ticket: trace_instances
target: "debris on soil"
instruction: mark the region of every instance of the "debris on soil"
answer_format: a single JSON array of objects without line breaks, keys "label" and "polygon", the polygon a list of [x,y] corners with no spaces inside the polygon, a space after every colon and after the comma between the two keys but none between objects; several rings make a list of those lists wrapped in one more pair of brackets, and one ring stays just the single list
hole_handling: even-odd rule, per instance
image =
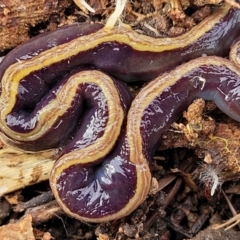
[{"label": "debris on soil", "polygon": [[[161,145],[161,149],[166,149],[180,147],[192,148],[198,156],[199,158],[204,159],[204,165],[202,165],[202,174],[208,174],[209,176],[213,176],[214,172],[219,173],[222,179],[231,178],[231,174],[235,178],[240,171],[240,146],[239,144],[240,140],[239,136],[240,132],[240,123],[223,115],[216,107],[213,107],[213,103],[210,103],[210,107],[212,112],[208,111],[204,111],[205,103],[203,99],[197,99],[189,106],[187,111],[183,113],[183,117],[186,121],[186,123],[174,123],[171,129],[164,134],[163,140]],[[214,114],[214,118],[210,116]]]},{"label": "debris on soil", "polygon": [[[85,6],[84,1],[74,0],[78,2],[79,8],[74,4],[72,0],[49,0],[37,2],[32,0],[22,1],[21,2],[14,0],[6,1],[0,0],[0,52],[11,49],[33,36],[47,31],[51,31],[63,25],[70,24],[74,22],[100,22],[104,24],[115,8],[115,1],[101,0],[102,1],[89,0],[88,4],[95,12],[89,11]],[[140,0],[127,1],[125,9],[121,17],[121,21],[129,25],[139,33],[155,37],[177,36],[189,30],[205,18],[210,15],[217,6],[220,1],[204,0],[204,5],[199,1],[193,1],[185,0],[180,2],[177,0],[162,0],[154,1]]]},{"label": "debris on soil", "polygon": [[44,233],[38,230],[34,230],[32,227],[32,219],[30,215],[26,215],[25,217],[18,221],[14,223],[10,223],[1,227],[0,228],[0,239],[6,240],[10,239],[19,240],[38,240],[36,239],[48,240],[53,239],[49,233],[47,232]]},{"label": "debris on soil", "polygon": [[170,1],[166,1],[163,0],[159,1],[142,1],[141,6],[138,1],[132,1],[127,4],[126,11],[122,18],[124,23],[128,23],[133,29],[142,34],[148,35],[154,37],[172,37],[180,35],[188,31],[197,24],[212,13],[215,7],[208,5],[201,7],[196,7],[199,5],[193,4],[188,2],[187,6],[185,2],[183,4],[176,0]]},{"label": "debris on soil", "polygon": [[11,0],[6,1],[4,0],[0,0],[0,52],[14,47],[25,41],[30,38],[29,32],[31,27],[35,27],[39,24],[46,25],[50,19],[55,19],[60,17],[68,6],[70,6],[71,0],[42,0],[38,1],[30,0],[25,1]]},{"label": "debris on soil", "polygon": [[195,237],[191,238],[191,240],[201,240],[205,239],[218,240],[239,240],[239,237],[240,235],[235,232],[237,231],[231,230],[226,231],[222,229],[218,230],[215,230],[210,227],[208,227],[208,228],[204,230],[199,232]]},{"label": "debris on soil", "polygon": [[[84,223],[66,216],[61,210],[52,196],[48,182],[39,182],[47,179],[54,159],[54,152],[40,157],[48,160],[47,165],[39,176],[39,171],[29,172],[28,168],[22,168],[20,180],[22,187],[10,188],[10,192],[20,188],[21,190],[6,195],[5,183],[3,179],[0,188],[1,197],[0,206],[0,239],[28,239],[66,239],[70,240],[81,239],[121,240],[130,239],[158,239],[162,240],[201,239],[240,239],[240,232],[237,225],[227,231],[223,230],[222,222],[238,224],[240,208],[239,194],[240,190],[240,170],[239,166],[240,152],[239,148],[240,124],[221,113],[213,103],[198,99],[192,103],[179,121],[172,126],[162,137],[161,145],[153,160],[152,169],[153,178],[151,192],[145,202],[127,217],[109,223],[95,224]],[[103,0],[99,1],[93,0],[86,1],[96,12],[92,12],[84,4],[77,6],[70,0],[49,0],[37,2],[30,0],[22,1],[20,5],[16,0],[6,1],[0,0],[0,51],[9,50],[29,38],[43,32],[53,30],[62,25],[77,21],[98,22],[105,23],[115,7],[115,1]],[[218,0],[181,0],[156,0],[152,1],[142,0],[128,1],[121,20],[140,33],[155,37],[168,37],[177,36],[189,30],[208,16],[222,3]],[[15,166],[19,168],[32,161],[37,162],[40,156],[34,156],[30,154],[20,154],[16,151],[10,150],[0,143],[1,147],[1,161],[5,160],[8,168],[1,168],[4,173]],[[131,91],[135,96],[143,85],[133,83],[128,85]],[[15,170],[7,180],[11,181],[17,175]],[[222,229],[212,229],[217,224]],[[41,161],[41,167],[46,166]],[[26,176],[28,181],[23,182]],[[74,0],[81,3],[85,1]],[[26,185],[29,187],[22,189]]]}]

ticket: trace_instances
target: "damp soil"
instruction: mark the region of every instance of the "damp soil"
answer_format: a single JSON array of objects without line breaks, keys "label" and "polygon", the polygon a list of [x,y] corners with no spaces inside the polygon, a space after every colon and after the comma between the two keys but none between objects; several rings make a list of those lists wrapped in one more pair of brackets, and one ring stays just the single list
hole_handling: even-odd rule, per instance
[{"label": "damp soil", "polygon": [[[215,229],[219,224],[230,219],[240,212],[240,183],[237,169],[239,162],[239,148],[240,124],[230,119],[218,110],[214,103],[199,99],[193,103],[176,123],[163,135],[161,144],[153,159],[152,170],[152,186],[148,198],[133,213],[126,217],[112,222],[99,224],[85,223],[69,217],[62,212],[55,201],[47,181],[30,186],[2,197],[0,203],[0,209],[1,239],[55,239],[59,240],[92,239],[106,240],[111,239],[153,239],[165,240],[198,239],[240,239],[239,223],[227,230],[223,228]],[[160,0],[151,1],[145,0],[133,0],[128,3],[120,21],[130,25],[137,32],[154,37],[171,37],[181,35],[210,15],[222,2],[213,1],[173,1],[175,8],[168,1]],[[75,22],[98,22],[105,23],[115,6],[113,0],[89,0],[89,4],[95,9],[95,13],[89,13],[84,7],[79,8],[71,1],[66,1],[58,11],[50,12],[43,19],[39,17],[33,24],[27,24],[27,32],[22,41],[47,31],[51,31],[61,26]],[[143,83],[128,84],[134,96],[142,88]],[[4,54],[20,43],[18,42],[2,46],[1,54]],[[213,177],[215,173],[219,177],[216,189],[213,189]],[[226,164],[230,158],[234,162],[233,167]],[[4,16],[8,15],[7,9]],[[9,237],[11,232],[13,238]]]}]

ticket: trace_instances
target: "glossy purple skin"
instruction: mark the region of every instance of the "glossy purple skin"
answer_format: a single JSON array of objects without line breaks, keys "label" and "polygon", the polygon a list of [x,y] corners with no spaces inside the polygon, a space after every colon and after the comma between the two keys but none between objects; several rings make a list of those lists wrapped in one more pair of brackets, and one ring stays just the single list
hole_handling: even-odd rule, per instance
[{"label": "glossy purple skin", "polygon": [[[87,94],[87,98],[88,104],[84,104],[84,112],[81,117],[80,124],[78,128],[74,130],[74,137],[66,143],[61,152],[61,156],[72,151],[79,149],[85,148],[96,140],[102,135],[104,131],[99,131],[100,128],[104,129],[105,125],[100,125],[99,119],[107,118],[105,124],[107,123],[108,111],[105,111],[104,112],[103,106],[106,105],[106,110],[107,110],[107,105],[103,103],[104,99],[98,98],[99,102],[94,106],[94,102],[97,98],[96,95],[96,87],[94,87],[94,101],[93,101],[92,90],[92,85],[90,91],[90,95],[85,89],[83,94],[83,96]],[[118,91],[125,116],[126,116],[131,103],[132,99],[131,93],[124,83],[116,80],[113,80],[116,87]],[[93,134],[94,138],[88,139],[84,138],[84,134],[88,129],[87,125],[89,125],[90,120],[92,124],[97,126]],[[97,105],[98,104],[101,105],[101,108]],[[90,107],[87,106],[90,105]]]},{"label": "glossy purple skin", "polygon": [[[234,119],[240,121],[240,76],[228,68],[228,65],[224,65],[220,66],[214,65],[215,58],[210,66],[204,64],[194,68],[186,74],[181,76],[175,83],[167,88],[151,101],[142,114],[141,125],[141,136],[135,136],[142,139],[144,154],[150,165],[153,156],[162,134],[171,124],[177,120],[182,113],[190,104],[195,98],[203,98],[207,100],[213,100],[221,110]],[[123,132],[114,149],[106,158],[102,159],[92,165],[75,165],[63,171],[57,182],[60,197],[67,207],[73,212],[88,218],[96,218],[110,215],[117,212],[128,203],[129,199],[133,196],[136,185],[136,165],[129,163],[129,153],[130,149],[126,140],[127,136]],[[111,166],[117,170],[113,173],[111,171]],[[226,60],[227,64],[231,65],[231,63]],[[201,79],[205,79],[204,83]]]},{"label": "glossy purple skin", "polygon": [[[127,148],[126,143],[124,140],[125,135],[122,133],[113,151],[103,159],[100,159],[92,164],[85,164],[74,165],[62,172],[57,181],[59,191],[59,195],[68,208],[72,211],[83,216],[92,217],[96,218],[107,214],[111,214],[119,210],[128,203],[134,194],[137,182],[136,171],[136,166],[129,161],[129,153],[122,150]],[[102,135],[103,132],[99,132],[89,141],[84,141],[83,136],[90,118],[89,112],[85,113],[81,121],[81,125],[71,141],[70,140],[62,150],[61,156],[72,151],[82,149],[89,145]],[[130,105],[132,98],[124,83],[115,81],[115,85],[118,89],[121,101],[126,116]],[[90,114],[95,115],[91,108],[91,112]],[[115,169],[114,173],[110,170],[113,168]],[[98,126],[96,130],[99,128],[99,123]],[[116,196],[120,196],[117,199]]]},{"label": "glossy purple skin", "polygon": [[121,135],[113,151],[103,159],[100,159],[92,166],[88,164],[74,165],[62,172],[57,181],[58,192],[62,202],[73,212],[82,216],[90,218],[97,218],[113,214],[119,211],[122,207],[126,206],[135,193],[137,183],[136,166],[129,161],[129,152],[127,151],[128,147],[124,138],[124,134]]},{"label": "glossy purple skin", "polygon": [[[151,80],[160,74],[174,68],[182,63],[201,56],[203,54],[210,55],[227,56],[231,45],[235,39],[239,36],[240,28],[240,10],[236,9],[230,9],[227,15],[223,18],[213,28],[191,44],[184,48],[180,49],[176,49],[158,53],[149,52],[145,51],[141,52],[137,51],[126,45],[118,42],[104,42],[94,49],[80,53],[70,59],[57,63],[49,67],[45,70],[38,71],[34,73],[41,78],[48,76],[46,81],[63,75],[80,66],[91,66],[116,76],[125,81],[146,81]],[[0,78],[8,66],[17,61],[16,59],[26,59],[54,46],[67,42],[80,36],[95,32],[103,27],[101,24],[92,24],[82,23],[63,27],[52,32],[43,34],[31,39],[13,50],[8,54],[0,65]]]},{"label": "glossy purple skin", "polygon": [[[64,61],[56,63],[46,68],[31,74],[21,81],[17,103],[9,116],[11,121],[16,115],[24,121],[9,127],[21,132],[27,131],[24,126],[36,113],[37,109],[45,106],[49,100],[54,97],[54,90],[67,80],[66,76],[74,69],[81,67],[93,67],[104,71],[125,81],[146,81],[151,80],[160,74],[173,68],[185,61],[201,56],[202,54],[226,56],[233,41],[240,33],[240,10],[230,10],[228,15],[211,30],[195,42],[183,49],[177,49],[160,53],[144,52],[137,51],[128,46],[118,42],[102,43],[94,49],[82,52]],[[126,142],[126,136],[124,130],[114,149],[104,160],[100,159],[92,165],[74,165],[64,171],[57,180],[59,195],[71,211],[83,216],[97,218],[115,213],[128,203],[135,192],[137,182],[136,175],[136,166],[129,161],[129,147]],[[221,109],[232,117],[239,120],[238,114],[240,111],[238,101],[227,102],[217,89],[226,92],[239,87],[240,78],[225,67],[203,66],[194,70],[181,78],[151,102],[150,106],[144,111],[141,124],[141,130],[146,158],[150,161],[161,135],[179,116],[195,97],[201,97],[214,100]],[[103,131],[96,131],[95,138],[87,142],[82,139],[85,128],[98,108],[101,98],[93,100],[91,96],[98,86],[84,84],[78,90],[70,108],[59,121],[42,138],[35,142],[24,143],[23,148],[29,150],[39,150],[60,146],[66,143],[70,137],[74,137],[63,149],[63,154],[85,147],[101,135]],[[96,31],[103,26],[99,25],[90,25],[93,29],[89,30],[87,25],[79,25],[64,28],[33,39],[11,52],[4,60],[0,66],[0,76],[1,78],[6,68],[18,59],[29,57],[52,46],[46,43],[51,43],[55,40],[55,45],[67,42],[81,35]],[[126,113],[130,103],[130,96],[123,84],[116,82]],[[203,86],[198,85],[198,80],[189,84],[194,75],[209,79],[202,92],[198,90]],[[162,110],[153,114],[148,111],[155,110],[155,105]],[[21,86],[29,90],[32,94],[26,94],[21,90]],[[100,117],[104,118],[108,116],[107,107]],[[94,106],[88,110],[84,109],[88,104]],[[111,173],[111,167],[115,167],[115,172]],[[86,113],[82,119],[80,113]],[[226,83],[227,78],[233,81]],[[121,51],[115,51],[118,47]],[[85,105],[81,105],[84,100]],[[61,120],[65,124],[60,124]],[[81,144],[77,143],[82,140]]]},{"label": "glossy purple skin", "polygon": [[[76,94],[71,104],[66,112],[60,117],[58,119],[48,132],[39,139],[31,142],[24,142],[17,145],[23,149],[32,151],[36,151],[53,148],[65,145],[63,153],[72,151],[76,148],[80,148],[88,146],[103,134],[108,117],[108,107],[106,101],[106,99],[101,90],[97,85],[89,83],[79,84]],[[37,112],[41,109],[45,107],[48,102],[56,97],[55,93],[59,87],[65,84],[68,80],[75,72],[75,70],[72,74],[68,75],[48,92],[42,91],[44,93],[38,94],[43,97],[36,105],[33,110],[29,110],[29,106],[26,104],[25,97],[29,98],[27,94],[26,94],[20,98],[24,101],[18,101],[13,112],[8,115],[6,121],[11,129],[20,132],[28,132],[35,128],[35,125],[31,124],[32,120],[37,118]],[[112,79],[118,91],[122,105],[126,115],[132,99],[131,95],[125,83]],[[98,126],[92,130],[92,139],[87,139],[83,137],[84,133],[88,130],[87,125],[89,125],[90,121],[93,126]],[[27,92],[31,90],[33,94],[39,93],[41,89],[45,89],[39,87],[34,89],[30,87],[35,85],[29,85],[24,86]],[[30,97],[29,100],[31,102]]]},{"label": "glossy purple skin", "polygon": [[[129,161],[129,152],[124,150],[128,148],[126,145],[124,130],[120,136],[114,149],[110,154],[103,159],[100,159],[92,164],[76,164],[67,169],[62,172],[57,181],[57,183],[61,200],[71,211],[83,216],[96,218],[102,216],[115,213],[128,203],[129,199],[131,199],[135,192],[137,181],[136,170],[136,166]],[[85,113],[81,122],[81,126],[78,130],[73,139],[64,146],[61,153],[61,157],[66,153],[84,148],[92,143],[100,136],[102,132],[95,134],[95,138],[92,138],[91,141],[82,141],[86,127],[89,122],[89,116]],[[124,84],[118,81],[114,81],[115,85],[118,89],[123,108],[126,116],[132,99],[129,91]],[[114,173],[110,170],[114,167]]]},{"label": "glossy purple skin", "polygon": [[35,56],[44,51],[60,44],[66,43],[78,37],[92,33],[96,32],[104,26],[96,23],[95,24],[83,23],[75,23],[71,25],[65,26],[60,28],[55,31],[44,33],[30,39],[12,50],[3,60],[0,65],[0,80],[4,73],[5,69],[18,60],[23,60],[30,59]]},{"label": "glossy purple skin", "polygon": [[[43,106],[47,103],[48,95],[51,96],[50,89],[61,81],[62,78],[74,70],[80,67],[93,67],[106,72],[124,81],[144,81],[151,80],[160,74],[175,67],[185,61],[201,56],[202,54],[226,56],[233,41],[239,35],[240,29],[240,11],[236,10],[230,9],[228,14],[208,32],[187,47],[158,53],[137,51],[124,44],[116,42],[104,42],[95,48],[78,54],[70,58],[60,62],[55,63],[46,68],[30,74],[20,81],[19,92],[16,105],[8,117],[9,127],[17,131],[22,132],[30,131],[31,129],[26,130],[25,124],[31,125],[27,122],[35,113],[38,103]],[[8,66],[19,59],[23,59],[30,58],[34,55],[54,46],[67,42],[84,34],[88,34],[96,31],[103,26],[99,24],[88,24],[75,24],[61,28],[53,32],[44,34],[32,39],[15,49],[8,55],[4,59],[0,66],[0,78]],[[74,106],[60,121],[66,118],[66,124],[62,124],[58,128],[54,130],[55,136],[64,135],[62,140],[52,141],[51,136],[54,133],[52,128],[43,138],[39,139],[38,142],[24,144],[24,148],[34,150],[34,145],[35,143],[39,146],[42,145],[42,149],[56,147],[66,141],[68,134],[72,130],[65,127],[69,122],[76,122],[78,114],[70,119],[69,117],[75,110]],[[20,120],[17,125],[14,116],[20,116]],[[29,91],[23,91],[20,89],[28,89]],[[46,138],[49,145],[47,147]],[[40,150],[37,146],[35,150]]]},{"label": "glossy purple skin", "polygon": [[[195,98],[201,98],[214,101],[218,108],[235,120],[240,121],[240,76],[236,73],[230,70],[227,65],[218,66],[213,64],[218,60],[214,59],[211,65],[202,65],[198,68],[194,68],[189,72],[187,74],[180,77],[177,82],[165,89],[161,94],[157,96],[145,110],[142,116],[141,127],[141,133],[143,140],[146,159],[151,159],[151,158],[159,144],[160,137],[165,130],[169,128],[172,123],[178,120],[179,117],[192,102]],[[205,79],[206,81],[202,83],[201,79]],[[228,65],[231,65],[230,61]]]}]

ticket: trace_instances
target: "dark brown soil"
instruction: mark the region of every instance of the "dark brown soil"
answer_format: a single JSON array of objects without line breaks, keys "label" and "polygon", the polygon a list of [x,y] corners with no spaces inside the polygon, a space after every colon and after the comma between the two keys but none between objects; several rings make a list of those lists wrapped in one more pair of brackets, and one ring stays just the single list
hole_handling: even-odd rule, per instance
[{"label": "dark brown soil", "polygon": [[[239,156],[231,155],[239,147],[239,135],[240,125],[220,112],[213,103],[209,103],[199,100],[191,105],[188,111],[178,123],[174,124],[170,130],[165,133],[153,162],[152,170],[153,180],[151,192],[145,202],[129,216],[113,222],[100,224],[92,224],[80,222],[65,215],[54,201],[48,182],[43,182],[2,197],[0,203],[0,222],[1,226],[16,222],[4,231],[1,239],[55,239],[59,240],[68,239],[122,239],[155,239],[164,240],[173,239],[177,240],[184,239],[223,239],[240,240],[239,224],[227,231],[222,229],[214,230],[212,226],[229,219],[240,212],[240,183],[238,173],[234,174],[223,171],[226,167],[225,159],[234,156],[238,166]],[[183,2],[178,9],[170,9],[168,2],[162,1],[133,0],[127,6],[122,21],[130,25],[138,32],[155,37],[177,36],[187,31],[211,14],[218,5],[212,5],[210,0],[203,6],[200,2],[191,3],[187,1]],[[2,42],[1,48],[2,54],[29,38],[44,32],[53,30],[64,24],[69,24],[76,21],[82,22],[86,21],[105,22],[108,17],[114,9],[114,1],[106,0],[90,0],[89,4],[96,10],[95,14],[89,13],[83,9],[79,9],[72,1],[59,1],[57,7],[41,17],[36,17],[33,22],[27,22],[29,18],[23,17],[25,23],[23,27],[28,29],[17,42],[15,37],[8,38],[6,42]],[[216,173],[220,175],[219,184],[214,195],[211,196],[212,185],[211,176]],[[16,34],[22,32],[14,24],[10,26],[2,24],[2,29],[7,32],[14,28]],[[142,86],[138,84],[130,84],[129,87],[135,95]],[[30,231],[28,237],[22,238],[18,235]],[[221,141],[209,141],[210,134]],[[6,9],[4,15],[7,20],[8,13]],[[200,133],[196,126],[202,125]],[[12,230],[14,238],[8,237]],[[16,221],[24,217],[21,224]],[[203,174],[210,174],[204,179]],[[226,145],[229,152],[225,153]],[[11,1],[13,5],[18,3]]]}]

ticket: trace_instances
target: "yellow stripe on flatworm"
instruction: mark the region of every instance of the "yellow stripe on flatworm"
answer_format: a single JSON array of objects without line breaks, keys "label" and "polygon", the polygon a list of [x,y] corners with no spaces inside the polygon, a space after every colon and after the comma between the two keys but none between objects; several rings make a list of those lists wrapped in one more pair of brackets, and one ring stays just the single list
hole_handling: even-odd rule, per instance
[{"label": "yellow stripe on flatworm", "polygon": [[[68,207],[62,202],[57,189],[58,188],[57,183],[58,178],[62,172],[60,171],[65,169],[65,165],[68,160],[64,157],[59,165],[57,161],[57,169],[54,165],[52,172],[50,176],[50,182],[52,191],[58,203],[64,211],[64,212],[73,217],[82,221],[91,222],[97,223],[106,222],[118,219],[128,215],[142,203],[146,198],[148,194],[150,186],[151,178],[151,173],[148,164],[143,164],[139,165],[134,163],[136,166],[137,176],[137,185],[133,196],[125,206],[120,210],[115,213],[103,217],[95,218],[89,218],[81,216],[75,213],[70,211]],[[100,158],[94,155],[97,151],[90,153],[89,159],[93,162]],[[79,152],[79,158],[76,154],[76,159],[75,164],[82,164],[82,159],[81,152],[85,152],[83,151]],[[77,158],[78,157],[78,161]]]},{"label": "yellow stripe on flatworm", "polygon": [[[160,52],[182,48],[187,46],[209,31],[215,24],[219,22],[219,19],[226,15],[230,7],[230,4],[224,4],[219,11],[209,17],[190,31],[178,37],[172,38],[157,39],[142,35],[126,28],[114,28],[109,31],[102,29],[94,33],[77,38],[68,43],[62,44],[42,52],[38,55],[28,60],[22,60],[11,65],[7,68],[2,78],[2,93],[0,99],[0,108],[1,112],[0,123],[4,126],[3,130],[8,132],[8,128],[4,122],[5,117],[11,112],[16,102],[16,97],[18,93],[18,87],[20,82],[23,78],[36,71],[60,61],[65,60],[81,52],[87,51],[94,48],[102,43],[111,42],[119,42],[127,45],[138,51]],[[40,126],[34,131],[35,135],[40,130]],[[21,140],[21,135],[19,135],[19,136]]]},{"label": "yellow stripe on flatworm", "polygon": [[[110,78],[98,71],[86,71],[86,79],[90,79],[91,82],[96,82],[102,90],[105,96],[107,101],[108,111],[108,119],[107,124],[105,127],[103,136],[98,138],[93,144],[85,148],[78,150],[73,151],[63,156],[64,160],[64,164],[58,168],[57,166],[62,164],[62,162],[58,161],[56,166],[53,168],[57,168],[56,173],[60,174],[63,170],[68,168],[76,163],[76,159],[80,156],[82,164],[87,163],[93,162],[98,159],[104,156],[108,153],[115,143],[120,133],[122,127],[122,123],[124,118],[124,113],[118,93],[115,86],[112,81],[106,81],[111,79]],[[92,81],[92,73],[97,72],[97,77],[95,73],[97,81]],[[81,75],[82,71],[78,74]],[[94,154],[94,157],[90,156]]]},{"label": "yellow stripe on flatworm", "polygon": [[240,40],[238,41],[232,46],[229,56],[230,60],[240,67]]},{"label": "yellow stripe on flatworm", "polygon": [[130,201],[127,207],[135,209],[134,204],[136,205],[145,199],[148,193],[150,187],[151,175],[148,166],[148,160],[144,157],[143,152],[143,141],[141,133],[141,123],[144,112],[155,98],[161,94],[165,89],[167,89],[178,81],[182,76],[186,74],[193,69],[198,67],[202,65],[212,65],[221,66],[226,64],[232,71],[239,72],[239,69],[233,66],[229,65],[229,61],[222,58],[216,57],[203,57],[191,61],[187,64],[182,67],[181,66],[169,73],[167,73],[157,78],[151,82],[145,87],[141,90],[132,103],[131,107],[128,114],[127,125],[127,140],[129,145],[130,153],[130,161],[137,165],[137,186],[136,191],[134,197]]},{"label": "yellow stripe on flatworm", "polygon": [[[121,130],[121,125],[118,124],[123,121],[121,115],[119,117],[119,110],[115,108],[115,111],[109,111],[109,120],[104,132],[104,136],[98,139],[91,145],[86,148],[76,150],[62,156],[55,164],[52,170],[50,177],[50,182],[53,193],[59,204],[64,211],[68,214],[75,218],[83,221],[92,222],[104,222],[113,220],[121,218],[131,213],[133,209],[140,205],[146,198],[149,191],[151,178],[151,174],[147,160],[143,157],[138,150],[138,155],[132,156],[132,151],[136,151],[135,146],[136,145],[132,145],[132,138],[128,138],[127,140],[129,144],[130,156],[130,160],[136,167],[136,177],[137,183],[134,195],[125,206],[119,211],[113,214],[108,215],[100,218],[89,218],[81,216],[73,212],[71,212],[61,199],[59,195],[57,183],[58,179],[64,172],[66,170],[73,165],[77,164],[81,165],[93,163],[98,160],[106,156],[111,150],[116,141],[117,137]],[[137,139],[141,139],[140,134]],[[140,151],[143,148],[139,148]],[[133,130],[131,133],[134,134]],[[110,136],[113,131],[112,136]]]},{"label": "yellow stripe on flatworm", "polygon": [[[126,206],[116,213],[100,218],[88,218],[80,216],[70,211],[60,199],[57,190],[57,180],[61,173],[75,163],[82,164],[82,154],[83,154],[85,163],[87,163],[87,155],[92,162],[98,159],[93,150],[88,156],[88,152],[84,149],[80,150],[74,157],[75,159],[71,159],[71,165],[68,161],[69,158],[65,158],[65,156],[57,163],[53,169],[50,180],[54,194],[59,202],[64,211],[77,219],[90,222],[103,222],[121,218],[129,214],[140,204],[144,201],[148,194],[150,186],[151,176],[147,160],[143,154],[143,141],[140,129],[143,114],[145,110],[155,98],[161,94],[165,90],[174,84],[184,75],[193,69],[203,65],[213,65],[220,66],[225,65],[233,71],[238,72],[239,70],[232,65],[229,65],[229,61],[218,57],[203,57],[191,61],[184,65],[169,73],[164,74],[151,82],[144,88],[140,92],[133,101],[128,115],[126,132],[127,136],[128,148],[130,152],[130,161],[136,166],[137,176],[137,184],[134,195],[129,201]],[[79,160],[76,159],[79,156]]]},{"label": "yellow stripe on flatworm", "polygon": [[[136,166],[136,180],[137,182],[133,197],[129,201],[123,208],[115,213],[103,217],[95,218],[89,218],[81,216],[75,213],[70,211],[69,209],[61,199],[59,195],[57,182],[62,173],[64,174],[64,171],[73,165],[77,164],[79,165],[93,163],[106,155],[111,151],[112,144],[116,142],[109,138],[108,137],[104,143],[104,141],[98,142],[86,148],[71,152],[65,155],[58,160],[53,167],[52,172],[50,176],[50,180],[51,188],[56,199],[58,203],[64,211],[66,213],[73,217],[82,221],[98,223],[110,221],[121,218],[129,214],[146,199],[149,191],[151,179],[151,173],[146,159],[140,159],[138,156],[130,161]],[[130,151],[134,150],[130,146]]]},{"label": "yellow stripe on flatworm", "polygon": [[[193,69],[197,68],[203,65],[210,65],[221,66],[225,65],[234,72],[239,72],[239,69],[233,65],[230,65],[228,60],[218,57],[202,57],[190,61],[188,63],[178,67],[174,70],[169,73],[166,73],[152,81],[145,87],[141,90],[132,103],[131,107],[128,114],[127,125],[127,137],[129,145],[130,151],[130,161],[135,162],[140,165],[147,161],[143,154],[143,141],[141,133],[141,123],[144,111],[145,111],[155,98],[156,98],[166,89],[168,89],[177,82],[180,78],[188,73]],[[134,137],[138,135],[140,137]]]},{"label": "yellow stripe on flatworm", "polygon": [[[56,94],[56,99],[54,99],[47,105],[43,109],[39,111],[38,118],[38,123],[35,129],[28,133],[16,133],[9,129],[4,120],[4,115],[1,111],[1,123],[3,127],[4,132],[13,139],[21,141],[29,141],[36,140],[41,137],[44,133],[50,129],[60,116],[62,116],[70,106],[73,99],[76,93],[76,90],[81,83],[89,83],[96,84],[102,91],[105,97],[107,104],[109,113],[107,126],[101,139],[110,139],[114,141],[117,137],[120,131],[121,126],[124,116],[118,92],[112,80],[106,75],[98,71],[91,70],[93,71],[84,71],[77,73],[69,78],[68,82],[61,88],[60,88]],[[10,97],[9,102],[13,101]],[[112,132],[116,129],[116,133]]]},{"label": "yellow stripe on flatworm", "polygon": [[[182,48],[187,46],[196,40],[206,32],[210,30],[214,25],[219,22],[219,19],[226,15],[231,5],[227,5],[222,6],[220,10],[203,21],[189,32],[178,37],[172,38],[157,39],[142,35],[126,28],[113,28],[110,32],[103,29],[100,30],[95,33],[80,37],[71,41],[71,42],[57,46],[43,52],[29,60],[24,60],[11,65],[6,70],[2,80],[3,91],[6,90],[3,96],[11,89],[11,93],[10,99],[15,99],[15,98],[19,81],[31,73],[40,69],[69,58],[80,53],[94,48],[102,43],[117,41],[115,42],[123,43],[130,46],[137,51],[141,51],[160,52],[168,50],[173,50],[177,48]],[[9,106],[4,114],[7,115],[11,110],[14,102],[9,102]]]}]

